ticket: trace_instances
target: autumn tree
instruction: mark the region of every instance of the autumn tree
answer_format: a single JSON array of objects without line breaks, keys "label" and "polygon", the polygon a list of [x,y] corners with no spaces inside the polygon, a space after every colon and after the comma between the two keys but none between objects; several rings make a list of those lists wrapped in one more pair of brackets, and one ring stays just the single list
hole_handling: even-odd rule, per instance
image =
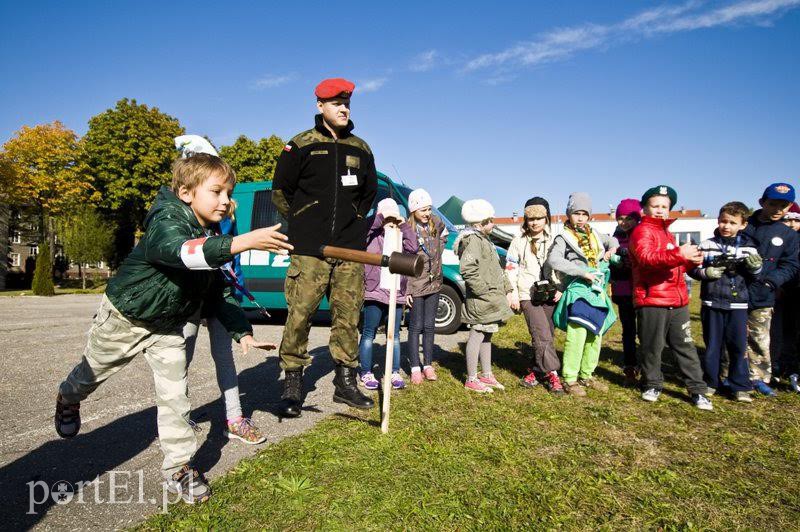
[{"label": "autumn tree", "polygon": [[237,173],[237,182],[269,181],[273,179],[276,164],[285,143],[280,137],[273,135],[267,138],[262,138],[258,143],[244,135],[240,135],[232,145],[219,148],[220,156],[228,162]]},{"label": "autumn tree", "polygon": [[107,222],[92,208],[87,206],[61,218],[58,225],[60,239],[63,243],[64,252],[69,260],[77,262],[83,288],[86,289],[86,281],[84,264],[97,262],[109,259],[113,250],[114,234],[114,226]]},{"label": "autumn tree", "polygon": [[88,131],[84,139],[84,154],[82,169],[90,178],[99,195],[99,206],[104,215],[115,222],[118,227],[115,238],[113,262],[118,263],[133,249],[136,232],[142,230],[145,216],[161,186],[171,182],[171,165],[176,156],[173,138],[185,132],[177,119],[160,111],[126,98],[117,102],[115,107],[91,118]]},{"label": "autumn tree", "polygon": [[4,144],[0,156],[0,188],[8,204],[25,209],[32,209],[38,219],[40,243],[47,242],[50,250],[54,250],[54,232],[53,219],[88,201],[93,188],[78,171],[79,142],[76,134],[57,121],[50,124],[44,124],[31,127],[24,126],[9,140]]}]

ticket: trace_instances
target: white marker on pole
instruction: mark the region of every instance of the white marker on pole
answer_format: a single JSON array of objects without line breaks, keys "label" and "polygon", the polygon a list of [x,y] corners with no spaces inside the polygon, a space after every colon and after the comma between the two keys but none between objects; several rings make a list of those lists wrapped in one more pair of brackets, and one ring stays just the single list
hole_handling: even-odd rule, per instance
[{"label": "white marker on pole", "polygon": [[[381,433],[388,433],[390,407],[392,366],[394,346],[396,340],[394,336],[397,299],[397,293],[400,283],[400,275],[390,273],[387,267],[382,267],[380,288],[388,288],[390,294],[388,316],[386,331],[386,352],[384,370]],[[398,227],[393,228],[385,227],[384,232],[384,241],[383,254],[388,255],[402,249],[402,234]]]}]

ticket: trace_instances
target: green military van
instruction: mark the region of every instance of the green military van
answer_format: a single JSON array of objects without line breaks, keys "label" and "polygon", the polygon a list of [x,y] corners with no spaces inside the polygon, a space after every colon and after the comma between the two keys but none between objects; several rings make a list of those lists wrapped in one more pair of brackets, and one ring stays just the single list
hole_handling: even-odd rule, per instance
[{"label": "green military van", "polygon": [[[249,251],[241,255],[241,266],[246,288],[251,292],[261,306],[268,309],[285,309],[284,284],[285,274],[291,257],[260,251]],[[444,281],[440,296],[436,320],[436,333],[451,334],[461,326],[461,317],[466,288],[459,272],[459,260],[451,248],[459,230],[434,207],[434,211],[444,222],[449,232],[448,242],[442,260]],[[281,223],[285,232],[287,222],[280,215],[272,202],[272,182],[237,183],[233,197],[237,201],[236,222],[240,233]],[[408,217],[408,197],[412,189],[402,184],[395,183],[385,175],[378,172],[378,190],[371,214],[380,200],[390,197],[397,202],[404,217]],[[244,298],[242,305],[245,309],[255,308],[251,302]],[[319,308],[328,310],[327,297]]]}]

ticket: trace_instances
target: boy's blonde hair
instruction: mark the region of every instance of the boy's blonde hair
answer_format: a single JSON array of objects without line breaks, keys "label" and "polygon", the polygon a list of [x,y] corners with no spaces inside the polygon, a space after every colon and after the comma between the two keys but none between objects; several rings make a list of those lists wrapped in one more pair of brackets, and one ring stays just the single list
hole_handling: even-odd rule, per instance
[{"label": "boy's blonde hair", "polygon": [[234,171],[229,164],[219,157],[204,153],[196,153],[189,157],[177,159],[172,166],[173,176],[171,189],[174,193],[178,194],[181,187],[186,187],[187,191],[192,191],[203,183],[207,179],[215,175],[221,176],[232,186],[236,184],[236,176]]}]

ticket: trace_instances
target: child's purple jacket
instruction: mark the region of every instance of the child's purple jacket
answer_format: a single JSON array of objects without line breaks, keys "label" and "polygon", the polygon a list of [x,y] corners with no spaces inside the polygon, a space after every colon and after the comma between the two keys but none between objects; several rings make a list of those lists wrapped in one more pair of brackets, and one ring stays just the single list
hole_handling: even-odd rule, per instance
[{"label": "child's purple jacket", "polygon": [[[389,291],[380,287],[380,266],[365,265],[364,274],[364,299],[389,304]],[[382,254],[383,250],[384,236],[383,224],[384,220],[384,215],[378,212],[367,234],[367,252]],[[418,251],[418,245],[415,233],[408,223],[404,223],[399,226],[402,234],[402,252],[416,255]],[[396,303],[405,305],[406,301],[406,294],[407,278],[402,275]]]}]

